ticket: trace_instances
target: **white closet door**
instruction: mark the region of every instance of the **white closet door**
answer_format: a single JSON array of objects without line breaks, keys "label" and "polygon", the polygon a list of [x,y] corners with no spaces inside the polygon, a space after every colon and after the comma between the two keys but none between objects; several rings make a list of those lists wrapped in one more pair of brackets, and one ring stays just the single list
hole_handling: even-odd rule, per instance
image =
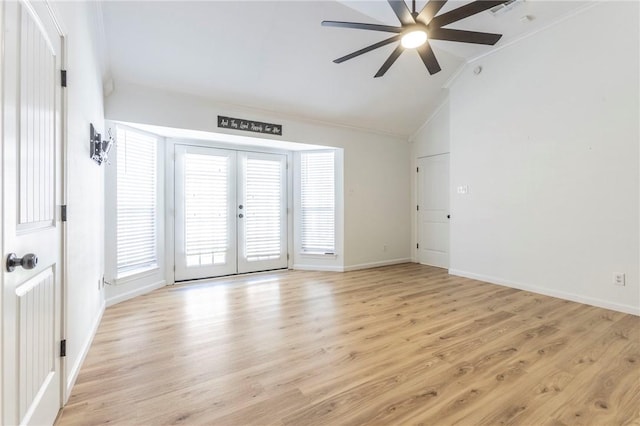
[{"label": "white closet door", "polygon": [[239,241],[238,254],[238,272],[242,273],[283,268],[287,268],[287,233],[286,190],[286,155],[245,152],[238,152],[239,169],[238,182],[238,237]]},{"label": "white closet door", "polygon": [[175,161],[175,277],[176,281],[211,277],[237,273],[236,218],[236,151],[177,145]]},{"label": "white closet door", "polygon": [[53,424],[61,406],[61,387],[66,385],[61,369],[60,347],[62,307],[61,266],[61,221],[56,209],[61,199],[61,87],[60,83],[61,41],[52,12],[44,2],[6,1],[0,7],[0,37],[2,48],[0,67],[2,99],[0,172],[2,176],[0,190],[3,218],[0,245],[4,247],[1,270],[2,284],[0,300],[2,304],[1,351],[0,356],[2,360],[0,424],[12,425]]},{"label": "white closet door", "polygon": [[418,183],[418,203],[419,207],[418,214],[418,242],[419,246],[418,257],[420,263],[443,268],[449,268],[449,153],[434,156],[419,158],[418,163],[419,168]]}]

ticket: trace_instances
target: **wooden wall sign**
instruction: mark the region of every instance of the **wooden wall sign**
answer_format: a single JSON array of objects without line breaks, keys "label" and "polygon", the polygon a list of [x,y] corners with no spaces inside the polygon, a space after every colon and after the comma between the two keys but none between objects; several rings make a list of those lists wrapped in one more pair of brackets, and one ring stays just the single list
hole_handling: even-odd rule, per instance
[{"label": "wooden wall sign", "polygon": [[218,116],[218,128],[226,128],[260,133],[277,135],[282,136],[282,125],[255,121],[222,116]]}]

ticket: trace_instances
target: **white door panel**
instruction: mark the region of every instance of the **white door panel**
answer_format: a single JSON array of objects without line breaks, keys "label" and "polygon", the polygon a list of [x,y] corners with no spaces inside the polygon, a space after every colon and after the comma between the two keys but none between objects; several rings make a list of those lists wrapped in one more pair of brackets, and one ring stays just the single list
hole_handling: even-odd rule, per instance
[{"label": "white door panel", "polygon": [[[61,325],[61,291],[60,270],[61,248],[61,228],[55,213],[60,194],[60,157],[61,139],[60,118],[61,96],[59,83],[61,39],[49,10],[43,2],[4,2],[3,30],[4,38],[4,50],[2,72],[4,90],[2,143],[4,152],[2,168],[3,196],[3,274],[2,373],[3,424],[52,424],[61,405],[61,366],[59,350]],[[4,265],[9,252],[21,257],[33,252],[39,261],[33,268],[18,266],[11,272]]]},{"label": "white door panel", "polygon": [[419,207],[418,214],[418,242],[419,246],[418,253],[418,259],[420,263],[439,267],[448,268],[449,262],[449,154],[418,158],[418,203]]},{"label": "white door panel", "polygon": [[180,145],[176,145],[175,186],[176,219],[175,224],[175,277],[177,281],[233,274],[237,271],[236,252],[236,151]]},{"label": "white door panel", "polygon": [[238,265],[238,272],[242,273],[283,268],[287,268],[287,236],[286,232],[287,224],[286,201],[286,156],[277,154],[271,154],[244,152],[238,152],[239,169],[238,180],[238,234],[239,242]]}]

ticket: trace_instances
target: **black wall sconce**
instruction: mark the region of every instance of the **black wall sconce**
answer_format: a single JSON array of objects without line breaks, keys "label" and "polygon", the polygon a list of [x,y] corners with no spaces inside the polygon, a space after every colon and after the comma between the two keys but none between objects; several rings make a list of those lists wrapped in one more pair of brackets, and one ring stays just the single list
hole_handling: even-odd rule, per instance
[{"label": "black wall sconce", "polygon": [[91,158],[100,165],[107,160],[109,152],[113,144],[113,138],[111,134],[111,129],[109,129],[109,135],[108,139],[102,140],[101,134],[96,132],[93,124],[90,124],[90,152]]}]

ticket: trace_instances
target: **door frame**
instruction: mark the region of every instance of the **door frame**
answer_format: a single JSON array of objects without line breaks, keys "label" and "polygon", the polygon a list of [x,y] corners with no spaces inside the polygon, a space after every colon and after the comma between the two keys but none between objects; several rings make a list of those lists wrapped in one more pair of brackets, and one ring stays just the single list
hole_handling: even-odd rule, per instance
[{"label": "door frame", "polygon": [[[166,285],[175,285],[175,196],[175,145],[181,145],[232,150],[240,152],[253,152],[285,155],[287,162],[286,178],[287,226],[287,244],[289,256],[287,263],[287,268],[291,269],[293,265],[293,169],[293,151],[250,145],[226,143],[217,141],[200,140],[166,137],[165,142],[165,244]],[[181,280],[181,284],[189,282]]]},{"label": "door frame", "polygon": [[[448,195],[448,210],[450,215],[451,209],[451,192],[450,169],[450,152],[442,152],[436,154],[426,155],[415,158],[416,175],[415,184],[415,205],[419,207],[422,196],[421,191],[422,187],[421,182],[421,177],[419,168],[423,160],[448,155],[448,166],[449,172],[447,189]],[[415,215],[415,239],[417,244],[420,244],[421,226],[421,211],[417,209],[413,211]],[[448,229],[449,246],[447,254],[447,269],[449,269],[450,263],[450,239],[451,221],[447,223]],[[415,263],[423,264],[421,261],[420,250],[416,244],[414,244],[413,248],[415,255]]]}]

